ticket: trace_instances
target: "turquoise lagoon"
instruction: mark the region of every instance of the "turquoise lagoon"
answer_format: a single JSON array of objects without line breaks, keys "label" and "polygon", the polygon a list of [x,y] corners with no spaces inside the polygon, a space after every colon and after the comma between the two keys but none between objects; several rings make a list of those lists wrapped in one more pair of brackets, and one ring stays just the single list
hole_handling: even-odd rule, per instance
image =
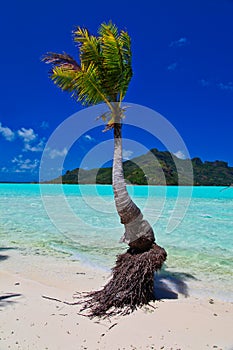
[{"label": "turquoise lagoon", "polygon": [[[56,185],[0,184],[0,248],[9,247],[17,249],[23,254],[53,255],[65,259],[79,260],[84,263],[109,270],[114,264],[116,255],[124,251],[127,247],[119,243],[123,230],[115,210],[111,185]],[[189,288],[189,293],[195,295],[206,295],[219,298],[233,302],[233,188],[213,187],[185,187],[129,186],[128,189],[137,204],[143,211],[145,216],[153,225],[157,243],[165,248],[168,253],[168,257],[165,268],[164,273],[176,276],[182,275]]]}]

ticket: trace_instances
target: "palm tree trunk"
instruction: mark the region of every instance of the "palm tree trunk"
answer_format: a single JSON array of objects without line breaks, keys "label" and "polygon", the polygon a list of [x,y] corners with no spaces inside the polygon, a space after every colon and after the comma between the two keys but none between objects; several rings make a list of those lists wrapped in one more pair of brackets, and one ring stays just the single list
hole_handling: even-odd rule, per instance
[{"label": "palm tree trunk", "polygon": [[114,150],[113,175],[113,185],[116,208],[122,223],[126,229],[121,241],[127,242],[130,247],[126,252],[117,256],[116,263],[112,270],[112,277],[106,285],[100,290],[89,292],[78,302],[84,306],[80,311],[89,310],[88,317],[105,317],[122,314],[123,315],[127,314],[155,299],[154,292],[154,271],[161,269],[167,255],[165,250],[154,242],[155,240],[153,230],[149,223],[144,219],[140,210],[132,200],[127,191],[123,173],[122,156],[122,143],[121,130],[122,126],[120,122],[114,122]]},{"label": "palm tree trunk", "polygon": [[140,210],[132,200],[129,195],[127,191],[123,173],[122,154],[122,125],[120,122],[114,124],[114,153],[113,166],[112,179],[114,194],[115,203],[117,211],[120,217],[121,221],[125,228],[125,232],[122,237],[121,241],[127,243],[130,247],[139,251],[146,251],[151,247],[155,240],[154,233],[152,228],[148,221],[144,220],[142,214]]}]

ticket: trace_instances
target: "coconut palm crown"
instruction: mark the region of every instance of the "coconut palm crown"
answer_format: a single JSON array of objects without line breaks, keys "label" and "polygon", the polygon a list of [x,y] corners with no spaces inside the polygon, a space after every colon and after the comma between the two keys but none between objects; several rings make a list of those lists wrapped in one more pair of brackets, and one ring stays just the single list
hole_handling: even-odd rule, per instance
[{"label": "coconut palm crown", "polygon": [[101,116],[103,120],[108,122],[109,126],[114,122],[114,106],[113,102],[118,102],[119,107],[125,95],[132,76],[131,55],[131,41],[127,32],[122,30],[119,32],[115,24],[110,23],[102,23],[98,31],[98,36],[91,35],[87,29],[79,27],[73,32],[73,38],[79,49],[79,57],[80,63],[78,63],[69,55],[65,53],[59,54],[50,52],[45,55],[42,60],[47,63],[52,63],[51,78],[62,90],[71,92],[73,97],[85,105],[94,105],[103,102],[107,104],[112,113],[107,112]]}]

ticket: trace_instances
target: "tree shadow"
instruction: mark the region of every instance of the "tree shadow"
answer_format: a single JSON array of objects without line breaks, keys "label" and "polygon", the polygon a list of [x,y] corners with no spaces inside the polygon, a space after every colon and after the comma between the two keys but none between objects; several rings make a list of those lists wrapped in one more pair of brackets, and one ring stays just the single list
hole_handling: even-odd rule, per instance
[{"label": "tree shadow", "polygon": [[[16,248],[8,247],[0,247],[0,252],[3,252],[7,250],[13,250]],[[1,254],[0,255],[0,261],[3,261],[8,259],[9,257],[10,256],[3,254],[5,255]]]},{"label": "tree shadow", "polygon": [[8,259],[10,257],[7,255],[1,255],[0,253],[0,261],[3,261]]},{"label": "tree shadow", "polygon": [[0,295],[0,307],[3,307],[16,302],[14,301],[16,300],[12,300],[12,298],[19,297],[22,295],[18,293],[7,293],[3,295]]},{"label": "tree shadow", "polygon": [[177,272],[173,272],[167,271],[165,267],[159,272],[156,272],[154,278],[154,292],[155,298],[156,300],[167,299],[178,299],[179,295],[179,294],[185,296],[183,297],[188,297],[189,295],[188,285],[186,282],[187,280],[192,279],[196,280],[196,278],[192,275],[187,273]]},{"label": "tree shadow", "polygon": [[[15,300],[12,300],[12,298],[20,297],[22,295],[18,293],[6,293],[2,295],[0,295],[0,307],[4,307],[11,304],[15,303]],[[8,260],[9,256],[4,254],[0,254],[0,261]],[[15,249],[16,248],[8,247],[0,247],[0,252],[4,252],[3,251]]]}]

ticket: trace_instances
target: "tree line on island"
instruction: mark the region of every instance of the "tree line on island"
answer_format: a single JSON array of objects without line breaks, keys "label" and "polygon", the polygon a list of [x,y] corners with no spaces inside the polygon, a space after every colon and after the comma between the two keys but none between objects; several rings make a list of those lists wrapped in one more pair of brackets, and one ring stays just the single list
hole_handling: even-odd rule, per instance
[{"label": "tree line on island", "polygon": [[[185,163],[191,161],[186,159],[180,159],[166,151],[160,151],[155,148],[150,150],[147,154],[128,160],[123,163],[124,175],[125,179],[128,184],[139,185],[178,185],[178,171],[182,179],[182,184],[186,185],[185,172],[182,174],[182,168],[185,168]],[[194,180],[194,186],[230,186],[233,182],[233,167],[229,167],[227,162],[217,160],[212,162],[208,161],[203,162],[201,159],[196,157],[191,160],[193,168]],[[73,170],[69,170],[61,177],[49,181],[49,183],[79,184],[112,184],[112,167],[103,167],[99,169],[86,170],[81,168],[77,168]],[[187,178],[187,184],[191,183]],[[174,157],[176,160],[176,165],[173,159]]]}]

